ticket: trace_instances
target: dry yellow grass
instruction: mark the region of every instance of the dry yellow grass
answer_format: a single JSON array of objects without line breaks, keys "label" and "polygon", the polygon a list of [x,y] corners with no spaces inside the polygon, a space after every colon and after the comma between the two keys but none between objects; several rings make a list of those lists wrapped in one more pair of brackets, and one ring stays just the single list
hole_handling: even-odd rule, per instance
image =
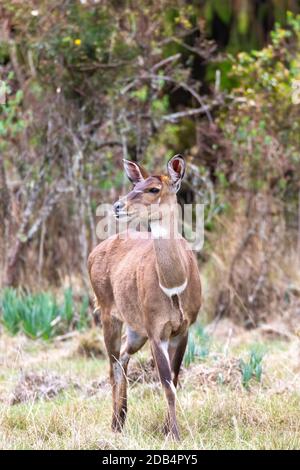
[{"label": "dry yellow grass", "polygon": [[[300,449],[300,424],[299,420],[300,392],[299,367],[300,363],[299,340],[293,336],[289,341],[281,339],[266,340],[260,331],[245,332],[224,321],[216,330],[210,354],[204,361],[182,372],[182,387],[178,392],[178,414],[182,437],[181,444],[175,444],[162,434],[161,427],[165,406],[160,385],[154,381],[136,380],[138,367],[134,366],[134,381],[130,382],[128,419],[123,434],[115,435],[110,431],[111,399],[110,387],[107,382],[107,359],[81,358],[76,352],[80,338],[75,337],[63,342],[46,343],[29,340],[21,336],[12,338],[2,334],[0,341],[0,449],[232,449]],[[253,383],[248,393],[242,386],[237,366],[239,357],[245,357],[253,346],[262,348],[265,352],[262,383]],[[41,398],[41,394],[29,394],[26,401],[12,405],[11,398],[17,386],[23,385],[22,377],[30,381],[30,387],[39,391],[51,383],[51,377],[55,378],[49,398]],[[138,357],[142,370],[149,353],[146,349]],[[216,380],[220,371],[229,378],[225,381]],[[55,383],[60,384],[56,392]]]}]

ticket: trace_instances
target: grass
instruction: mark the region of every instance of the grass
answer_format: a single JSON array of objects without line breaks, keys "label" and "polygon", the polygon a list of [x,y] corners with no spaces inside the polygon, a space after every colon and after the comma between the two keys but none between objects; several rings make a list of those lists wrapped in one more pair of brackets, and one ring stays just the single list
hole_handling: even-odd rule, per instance
[{"label": "grass", "polygon": [[201,323],[197,322],[196,324],[191,327],[191,331],[189,333],[189,339],[187,348],[184,359],[184,364],[186,367],[200,359],[200,360],[206,358],[209,353],[211,339],[209,335],[205,331],[204,327]]},{"label": "grass", "polygon": [[240,365],[242,377],[242,383],[245,388],[249,390],[250,383],[252,378],[255,378],[259,382],[261,381],[262,373],[262,363],[263,355],[254,350],[250,352],[248,361],[240,360]]},{"label": "grass", "polygon": [[[224,342],[221,338],[210,340],[209,352],[199,363],[191,364],[181,375],[182,388],[178,390],[177,400],[178,418],[182,436],[181,444],[172,442],[162,434],[161,429],[166,407],[160,385],[156,383],[137,383],[129,387],[129,407],[128,420],[122,434],[114,435],[110,430],[111,408],[111,392],[105,381],[108,371],[107,359],[93,357],[85,358],[76,353],[82,334],[65,342],[52,341],[47,343],[40,340],[33,341],[21,335],[13,337],[2,335],[0,339],[0,449],[211,449],[300,449],[300,433],[299,410],[300,405],[299,350],[299,340],[289,342],[279,341],[266,341],[254,332],[246,332],[240,337],[234,337],[226,352],[228,364],[238,363],[241,358],[247,363],[254,365],[253,352],[258,343],[264,351],[262,381],[250,380],[248,390],[242,384],[242,373],[237,374],[237,379],[228,383],[209,380],[202,372],[212,370],[221,363]],[[42,372],[55,374],[69,380],[64,390],[51,399],[25,402],[11,406],[8,400],[23,372],[38,373]],[[142,364],[149,355],[147,348],[138,355]],[[90,394],[91,385],[96,381],[105,383]]]},{"label": "grass", "polygon": [[181,444],[174,444],[160,433],[161,419],[164,413],[164,403],[155,392],[143,394],[140,386],[131,391],[129,402],[129,416],[123,435],[114,435],[110,430],[110,396],[106,394],[85,400],[69,393],[50,402],[40,402],[33,405],[18,405],[2,413],[1,426],[1,448],[6,449],[155,449],[169,448],[190,449],[295,449],[300,447],[299,424],[296,411],[300,404],[299,394],[290,395],[283,398],[275,395],[270,398],[261,394],[249,397],[239,393],[222,390],[193,394],[188,390],[181,392],[179,396],[184,412],[178,412],[182,438]]},{"label": "grass", "polygon": [[0,293],[0,320],[4,327],[10,334],[14,335],[21,331],[31,338],[42,338],[46,340],[52,338],[54,335],[63,333],[72,328],[76,328],[81,329],[87,326],[88,322],[87,318],[88,300],[87,295],[78,306],[74,300],[71,288],[64,290],[63,300],[59,303],[51,293],[43,292],[37,294],[27,293],[25,291],[6,288]]}]

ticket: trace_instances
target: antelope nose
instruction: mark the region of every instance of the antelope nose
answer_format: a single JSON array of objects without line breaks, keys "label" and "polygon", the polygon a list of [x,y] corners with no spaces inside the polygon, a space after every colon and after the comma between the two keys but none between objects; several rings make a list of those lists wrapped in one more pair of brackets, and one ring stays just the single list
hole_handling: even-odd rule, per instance
[{"label": "antelope nose", "polygon": [[124,202],[123,202],[121,200],[117,201],[113,206],[113,210],[114,209],[116,215],[118,216],[120,211],[122,211],[123,208],[124,210]]}]

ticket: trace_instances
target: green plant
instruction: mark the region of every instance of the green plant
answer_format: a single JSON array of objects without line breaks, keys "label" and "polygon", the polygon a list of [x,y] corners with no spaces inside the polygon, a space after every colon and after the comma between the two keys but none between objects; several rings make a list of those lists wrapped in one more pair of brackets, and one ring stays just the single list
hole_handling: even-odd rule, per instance
[{"label": "green plant", "polygon": [[248,362],[245,362],[242,358],[240,361],[240,368],[242,376],[242,383],[245,388],[249,390],[251,378],[255,378],[257,382],[261,382],[262,370],[262,365],[263,353],[256,351],[251,351]]},{"label": "green plant", "polygon": [[81,303],[79,307],[79,315],[78,328],[79,330],[86,329],[89,325],[89,320],[87,314],[89,306],[89,299],[88,295],[85,295],[83,298]]},{"label": "green plant", "polygon": [[300,79],[300,16],[289,13],[287,17],[287,25],[283,28],[277,23],[271,37],[271,42],[263,50],[239,53],[236,57],[231,56],[232,67],[228,75],[233,79],[235,84],[231,90],[231,99],[227,110],[223,109],[219,116],[219,124],[228,142],[232,142],[230,156],[230,167],[224,171],[223,161],[218,169],[219,185],[226,188],[230,182],[245,190],[260,191],[269,191],[281,197],[298,195],[299,165],[299,113],[298,94]]},{"label": "green plant", "polygon": [[184,363],[185,367],[187,367],[198,359],[198,360],[202,360],[208,356],[210,348],[211,340],[210,336],[206,333],[204,327],[199,322],[193,326],[190,332],[187,348],[184,358]]},{"label": "green plant", "polygon": [[27,123],[23,112],[21,108],[23,97],[23,90],[18,90],[13,95],[10,84],[13,78],[13,73],[10,73],[7,80],[4,81],[4,87],[6,95],[5,102],[4,104],[0,104],[0,150],[4,150],[7,145],[7,140],[10,138],[14,138],[21,132],[25,129]]},{"label": "green plant", "polygon": [[19,331],[20,321],[20,300],[16,293],[15,289],[5,289],[1,296],[1,301],[0,305],[2,313],[1,321],[9,332],[14,335]]},{"label": "green plant", "polygon": [[51,294],[45,293],[41,293],[36,295],[28,295],[21,299],[22,305],[19,311],[20,313],[21,327],[26,335],[32,338],[40,337],[44,339],[49,339],[54,333],[54,326],[59,319],[59,312],[57,304]]},{"label": "green plant", "polygon": [[13,335],[21,331],[31,338],[42,338],[47,340],[58,334],[64,333],[72,328],[82,329],[88,327],[88,320],[87,316],[88,306],[88,299],[86,295],[78,307],[78,313],[74,300],[72,291],[69,287],[64,293],[64,300],[60,305],[53,295],[47,292],[43,292],[36,294],[27,293],[10,288],[3,290],[0,297],[1,321],[7,331]]},{"label": "green plant", "polygon": [[69,288],[65,290],[64,295],[64,300],[63,304],[61,308],[61,318],[68,324],[70,324],[73,318],[74,312],[74,304],[72,290],[73,289]]}]

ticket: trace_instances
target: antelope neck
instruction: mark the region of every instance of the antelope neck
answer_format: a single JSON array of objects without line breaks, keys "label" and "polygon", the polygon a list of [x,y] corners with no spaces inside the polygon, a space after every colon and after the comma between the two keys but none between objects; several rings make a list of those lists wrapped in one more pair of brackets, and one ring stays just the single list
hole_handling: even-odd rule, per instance
[{"label": "antelope neck", "polygon": [[175,223],[171,225],[171,231],[170,228],[170,219],[166,225],[163,220],[159,221],[152,221],[150,224],[156,259],[156,267],[158,274],[160,286],[165,294],[170,297],[181,294],[187,286],[187,274],[184,259],[183,247],[181,245],[177,227],[177,219],[173,218]]}]

